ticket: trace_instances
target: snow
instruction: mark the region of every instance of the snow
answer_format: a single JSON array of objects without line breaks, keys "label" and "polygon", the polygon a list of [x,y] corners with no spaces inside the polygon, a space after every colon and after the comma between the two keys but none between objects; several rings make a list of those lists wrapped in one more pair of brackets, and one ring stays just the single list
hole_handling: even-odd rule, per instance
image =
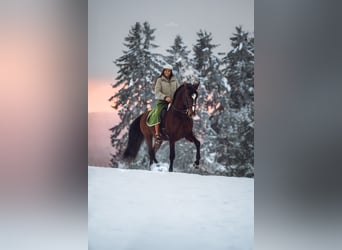
[{"label": "snow", "polygon": [[[89,249],[135,249],[144,250],[161,249],[166,250],[170,249],[189,250],[194,249],[198,250],[205,249],[253,249],[254,194],[254,180],[249,178],[243,178],[216,176],[204,176],[192,174],[166,172],[167,164],[160,164],[159,167],[153,166],[153,171],[120,169],[97,167],[89,167],[88,196],[88,223]],[[162,171],[157,170],[160,167]]]},{"label": "snow", "polygon": [[228,85],[228,82],[226,78],[223,78],[222,81],[224,86],[228,91],[229,93],[231,91],[231,87],[229,83]]},{"label": "snow", "polygon": [[154,162],[151,166],[151,171],[164,172],[168,172],[169,166],[169,164],[165,163],[161,163],[155,164]]}]

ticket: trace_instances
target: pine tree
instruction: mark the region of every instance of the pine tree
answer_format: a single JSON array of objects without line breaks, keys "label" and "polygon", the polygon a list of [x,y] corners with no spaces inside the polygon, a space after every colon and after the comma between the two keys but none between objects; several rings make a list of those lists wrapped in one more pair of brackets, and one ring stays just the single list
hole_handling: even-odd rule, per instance
[{"label": "pine tree", "polygon": [[226,91],[224,85],[223,76],[220,69],[221,61],[213,52],[214,47],[215,48],[219,46],[212,44],[212,34],[205,31],[199,30],[201,31],[197,33],[198,37],[197,42],[193,49],[194,53],[194,57],[193,64],[195,69],[199,72],[201,84],[201,96],[199,101],[201,104],[202,109],[206,109],[206,110],[211,112],[217,108],[217,102],[218,98],[222,93]]},{"label": "pine tree", "polygon": [[201,131],[202,141],[202,146],[201,151],[203,154],[205,163],[211,171],[215,171],[215,166],[211,163],[213,162],[211,158],[214,157],[216,147],[219,147],[221,143],[227,143],[225,142],[219,142],[217,139],[218,133],[213,128],[212,119],[214,115],[223,111],[225,105],[224,101],[224,97],[228,95],[228,91],[225,85],[225,81],[221,69],[221,60],[214,54],[213,49],[219,46],[212,44],[212,38],[211,34],[201,30],[201,31],[197,33],[198,37],[197,42],[193,48],[194,54],[193,64],[195,69],[199,72],[200,78],[200,84],[198,106],[198,114],[200,118],[195,124],[197,130]]},{"label": "pine tree", "polygon": [[197,34],[198,36],[197,42],[193,48],[194,54],[193,65],[195,69],[199,72],[200,80],[200,84],[198,104],[198,113],[201,118],[201,128],[206,135],[215,136],[210,126],[209,119],[211,112],[214,112],[217,107],[218,101],[217,103],[218,98],[224,90],[222,83],[223,77],[219,68],[220,66],[220,61],[217,56],[214,56],[213,49],[219,46],[212,44],[212,34],[205,31],[200,30]]},{"label": "pine tree", "polygon": [[187,46],[184,45],[181,35],[177,35],[175,39],[173,44],[170,49],[166,50],[166,51],[170,54],[166,56],[166,60],[168,64],[173,65],[173,70],[175,75],[180,83],[184,81],[191,82],[193,82],[194,73],[192,67],[191,67],[189,58],[190,50],[187,50]]},{"label": "pine tree", "polygon": [[236,32],[233,37],[230,38],[232,48],[222,60],[227,63],[227,67],[223,71],[225,76],[228,80],[228,82],[231,88],[231,94],[230,107],[238,109],[250,102],[254,100],[254,38],[248,38],[249,33],[243,31],[241,26],[236,27]]},{"label": "pine tree", "polygon": [[160,72],[158,55],[151,53],[151,49],[158,47],[153,42],[155,38],[153,35],[156,29],[152,29],[146,21],[142,26],[138,21],[130,30],[128,35],[125,39],[127,50],[123,51],[124,55],[119,58],[114,62],[119,69],[116,81],[113,85],[113,88],[120,88],[119,91],[109,98],[109,101],[114,101],[113,108],[118,110],[118,114],[121,121],[119,124],[110,129],[112,131],[111,140],[112,146],[117,150],[111,161],[113,166],[117,164],[116,162],[121,156],[124,149],[127,144],[129,126],[136,117],[147,110],[151,108],[151,103],[154,97],[151,86],[154,77]]},{"label": "pine tree", "polygon": [[254,174],[254,90],[254,38],[249,36],[247,32],[242,31],[242,27],[236,27],[237,32],[231,39],[233,48],[229,51],[223,61],[227,65],[223,71],[229,81],[226,84],[229,92],[225,100],[221,98],[221,102],[225,102],[226,108],[221,112],[213,116],[211,120],[211,126],[217,133],[217,143],[213,150],[216,154],[216,161],[225,166],[230,175],[243,176],[253,176]]}]

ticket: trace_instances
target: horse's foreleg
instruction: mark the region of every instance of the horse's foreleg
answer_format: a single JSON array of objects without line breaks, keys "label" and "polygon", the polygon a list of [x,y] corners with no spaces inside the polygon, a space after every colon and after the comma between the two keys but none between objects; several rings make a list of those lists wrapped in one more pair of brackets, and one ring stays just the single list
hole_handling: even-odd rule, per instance
[{"label": "horse's foreleg", "polygon": [[196,168],[199,164],[200,156],[200,142],[192,133],[190,136],[186,137],[186,139],[194,143],[196,147],[196,161],[194,163]]},{"label": "horse's foreleg", "polygon": [[170,161],[169,172],[173,172],[173,163],[175,156],[175,141],[171,140],[170,141]]},{"label": "horse's foreleg", "polygon": [[195,136],[194,139],[194,143],[196,147],[196,159],[195,163],[197,167],[199,165],[200,155],[200,142]]}]

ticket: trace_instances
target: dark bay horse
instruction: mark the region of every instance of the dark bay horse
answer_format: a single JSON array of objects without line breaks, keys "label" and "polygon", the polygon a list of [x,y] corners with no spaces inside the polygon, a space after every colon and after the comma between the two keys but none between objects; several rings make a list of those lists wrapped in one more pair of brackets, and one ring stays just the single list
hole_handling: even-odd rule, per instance
[{"label": "dark bay horse", "polygon": [[[170,160],[169,171],[173,172],[173,163],[175,156],[175,142],[183,138],[184,138],[195,144],[197,152],[196,153],[196,160],[193,165],[198,168],[200,157],[200,143],[193,133],[193,122],[192,117],[195,113],[195,106],[198,95],[197,91],[199,84],[189,84],[183,83],[176,91],[170,107],[166,113],[164,122],[165,126],[165,135],[162,134],[162,140],[168,140],[170,148]],[[154,127],[149,127],[146,122],[146,120],[150,111],[147,111],[135,119],[130,126],[129,133],[128,144],[123,156],[126,159],[134,159],[136,156],[144,139],[147,143],[151,166],[153,162],[158,163],[155,156],[156,151],[158,150],[161,144],[152,143],[155,133]]]}]

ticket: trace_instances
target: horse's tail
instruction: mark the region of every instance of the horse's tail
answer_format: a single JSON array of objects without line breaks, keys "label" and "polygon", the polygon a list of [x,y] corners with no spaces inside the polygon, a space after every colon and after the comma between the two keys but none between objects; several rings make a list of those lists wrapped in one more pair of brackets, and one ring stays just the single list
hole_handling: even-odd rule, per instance
[{"label": "horse's tail", "polygon": [[142,143],[144,139],[144,137],[141,131],[140,126],[140,121],[143,114],[142,114],[134,120],[129,129],[128,144],[123,156],[124,159],[133,159],[136,157]]}]

